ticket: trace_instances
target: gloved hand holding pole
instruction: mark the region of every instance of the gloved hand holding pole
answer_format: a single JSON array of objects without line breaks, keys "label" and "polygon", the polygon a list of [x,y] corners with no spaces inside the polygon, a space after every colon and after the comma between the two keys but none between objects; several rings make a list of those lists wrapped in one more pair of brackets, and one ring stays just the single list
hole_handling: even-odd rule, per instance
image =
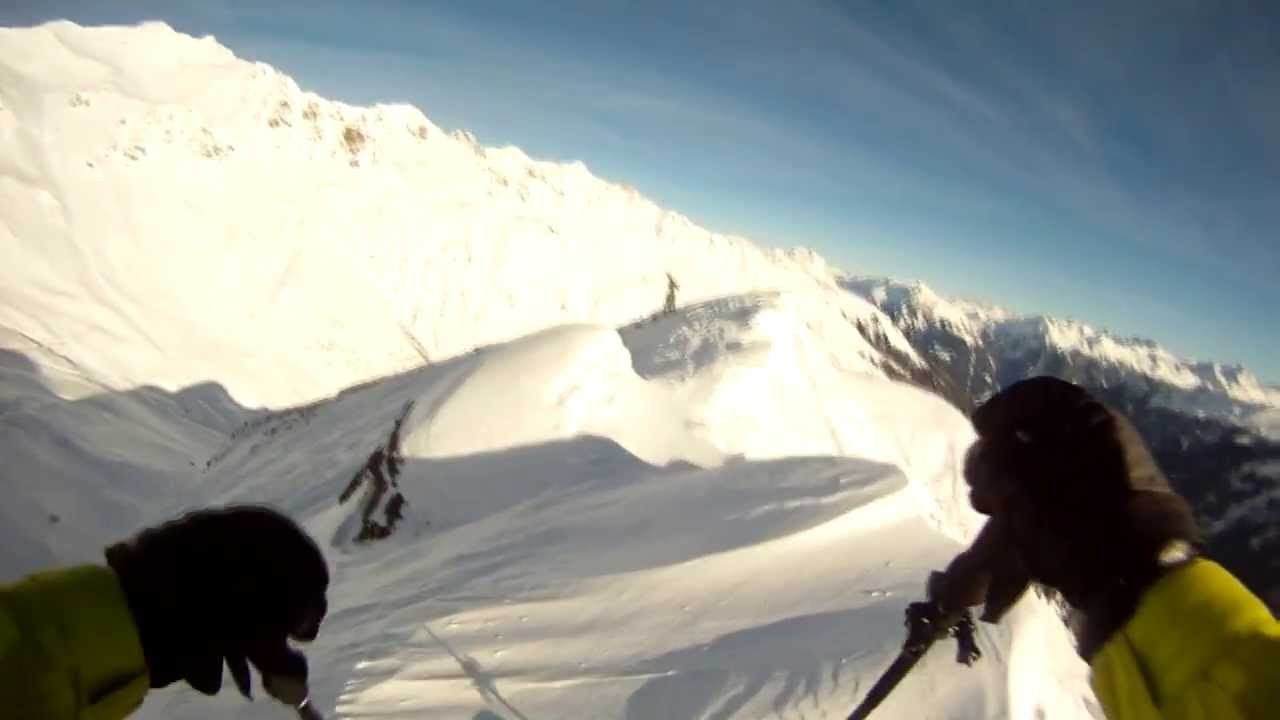
[{"label": "gloved hand holding pole", "polygon": [[117,575],[135,621],[153,688],[183,680],[202,693],[213,694],[220,690],[224,661],[241,693],[250,698],[250,664],[260,672],[266,692],[291,707],[299,707],[308,696],[306,659],[288,640],[314,640],[327,609],[325,595],[329,578],[324,558],[313,541],[289,518],[264,507],[241,506],[194,512],[141,533],[106,550],[107,561]]}]

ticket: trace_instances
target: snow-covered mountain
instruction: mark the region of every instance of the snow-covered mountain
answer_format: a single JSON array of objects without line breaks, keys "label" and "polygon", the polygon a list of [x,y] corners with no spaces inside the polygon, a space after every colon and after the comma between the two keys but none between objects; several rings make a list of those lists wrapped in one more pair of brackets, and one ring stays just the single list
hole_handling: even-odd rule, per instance
[{"label": "snow-covered mountain", "polygon": [[[811,255],[764,250],[743,239],[713,233],[621,186],[593,177],[583,165],[533,161],[516,148],[482,148],[467,133],[444,133],[415,108],[404,106],[353,107],[317,97],[266,65],[240,61],[210,38],[195,41],[160,24],[84,31],[58,22],[34,30],[4,32],[6,73],[0,118],[7,262],[0,266],[0,323],[79,361],[92,376],[115,388],[145,381],[171,389],[215,378],[245,405],[298,403],[331,394],[352,380],[378,376],[566,322],[623,324],[661,308],[669,272],[681,284],[680,303],[768,288],[790,292],[807,321],[836,332],[840,363],[851,368],[890,367],[884,356],[848,329],[848,318],[878,318],[880,311],[862,299],[835,292],[831,271]],[[917,361],[906,339],[894,331],[889,340],[907,362]],[[195,342],[203,347],[174,363],[168,348]],[[249,393],[250,379],[270,373],[281,382]],[[138,347],[125,359],[100,350],[115,343]]]},{"label": "snow-covered mountain", "polygon": [[905,283],[883,278],[846,277],[840,283],[886,312],[925,360],[946,374],[958,392],[947,397],[966,409],[1016,380],[1043,374],[1057,375],[1084,385],[1130,415],[1147,438],[1174,485],[1193,502],[1211,539],[1211,548],[1229,567],[1265,596],[1273,608],[1280,608],[1280,439],[1280,390],[1266,386],[1243,367],[1183,360],[1151,340],[1118,337],[1079,322],[1040,316],[1021,316],[1000,308],[940,296],[920,282]]},{"label": "snow-covered mountain", "polygon": [[[322,543],[334,572],[329,617],[310,653],[316,706],[337,717],[576,718],[832,717],[848,712],[898,650],[902,608],[977,529],[958,472],[973,432],[961,412],[898,379],[937,380],[929,361],[876,305],[843,290],[837,275],[812,253],[769,251],[707,230],[575,165],[533,161],[514,148],[483,148],[465,133],[443,133],[413,107],[350,108],[301,91],[288,77],[162,25],[90,29],[59,23],[0,31],[0,479],[0,579],[59,563],[99,560],[102,545],[186,508],[233,501],[269,502],[291,513]],[[1083,717],[1093,707],[1084,672],[1053,609],[1029,595],[1003,624],[980,631],[987,658],[965,670],[939,649],[879,711],[887,717]],[[224,693],[213,702],[178,687],[149,696],[143,717],[279,717],[281,708]],[[678,311],[661,313],[670,275],[679,282]]]},{"label": "snow-covered mountain", "polygon": [[999,307],[956,298],[943,298],[922,282],[901,282],[886,278],[848,276],[840,284],[884,310],[917,348],[947,363],[953,375],[964,378],[969,395],[980,400],[1011,382],[1035,373],[1060,374],[1101,385],[1125,384],[1147,388],[1164,404],[1237,417],[1260,408],[1280,407],[1280,390],[1263,385],[1252,373],[1238,365],[1190,361],[1180,358],[1150,339],[1122,338],[1080,322],[1043,316],[1023,316]]}]

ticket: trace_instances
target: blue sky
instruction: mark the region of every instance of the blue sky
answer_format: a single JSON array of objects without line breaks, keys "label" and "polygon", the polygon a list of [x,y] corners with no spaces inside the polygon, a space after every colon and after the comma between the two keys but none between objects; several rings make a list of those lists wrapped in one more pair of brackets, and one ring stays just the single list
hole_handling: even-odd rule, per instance
[{"label": "blue sky", "polygon": [[1017,310],[1073,317],[1126,334],[1148,335],[1191,357],[1242,362],[1270,383],[1280,379],[1280,3],[1169,0],[1083,3],[789,2],[457,2],[182,2],[49,0],[0,9],[0,23],[12,26],[63,16],[87,24],[157,18],[193,35],[212,34],[242,57],[266,61],[292,75],[302,87],[348,102],[409,101],[443,127],[471,129],[485,144],[517,144],[535,157],[584,160],[595,173],[626,184],[714,229],[737,232],[769,245],[810,245],[849,271],[923,279],[944,291],[998,302]]}]

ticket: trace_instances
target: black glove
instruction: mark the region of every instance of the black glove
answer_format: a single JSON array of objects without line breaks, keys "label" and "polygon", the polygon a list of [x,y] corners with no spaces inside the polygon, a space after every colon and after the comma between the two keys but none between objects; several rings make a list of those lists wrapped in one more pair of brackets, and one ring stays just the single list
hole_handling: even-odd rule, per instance
[{"label": "black glove", "polygon": [[976,410],[973,419],[979,438],[967,459],[965,472],[975,509],[992,516],[994,535],[1009,545],[1030,579],[1060,591],[1067,601],[1086,616],[1079,650],[1087,658],[1131,616],[1142,592],[1176,561],[1190,556],[1199,548],[1200,538],[1190,506],[1172,490],[1131,422],[1097,401],[1080,387],[1054,378],[1042,377],[1020,382],[1002,391]]},{"label": "black glove", "polygon": [[152,687],[162,687],[184,679],[196,690],[211,695],[220,691],[224,659],[241,693],[250,698],[249,662],[257,668],[269,693],[294,706],[306,697],[307,667],[304,655],[290,647],[287,639],[314,640],[327,609],[325,595],[329,580],[327,566],[317,546],[292,520],[273,510],[252,505],[191,512],[105,549],[106,560],[118,577],[139,632]]}]

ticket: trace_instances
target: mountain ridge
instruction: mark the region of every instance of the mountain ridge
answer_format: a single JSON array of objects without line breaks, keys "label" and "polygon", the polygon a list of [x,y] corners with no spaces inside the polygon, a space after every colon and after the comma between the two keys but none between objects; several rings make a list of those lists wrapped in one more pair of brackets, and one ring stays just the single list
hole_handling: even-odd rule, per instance
[{"label": "mountain ridge", "polygon": [[982,333],[999,334],[1005,343],[1023,342],[1046,345],[1062,352],[1079,352],[1186,391],[1202,391],[1221,394],[1238,403],[1260,407],[1280,407],[1280,395],[1241,364],[1183,358],[1166,349],[1157,339],[1119,334],[1083,321],[1042,314],[1022,314],[1007,308],[970,299],[944,298],[923,282],[898,280],[880,276],[846,275],[840,279],[842,286],[874,303],[893,317],[900,328],[919,331],[934,326],[957,333],[960,339],[972,342]]},{"label": "mountain ridge", "polygon": [[[13,261],[0,270],[7,292],[0,323],[77,359],[96,380],[115,388],[144,380],[171,388],[216,378],[245,404],[285,406],[325,397],[351,384],[563,323],[625,324],[661,308],[669,272],[681,285],[680,302],[695,302],[768,288],[797,294],[816,321],[835,327],[835,317],[874,318],[881,311],[857,297],[830,292],[834,282],[805,255],[763,249],[741,238],[709,231],[622,186],[594,177],[583,164],[535,161],[516,148],[484,148],[465,131],[446,133],[409,105],[355,107],[310,94],[267,65],[239,60],[209,37],[197,41],[160,24],[87,30],[61,22],[0,34],[12,83],[0,96],[0,130],[16,148],[0,166],[15,181],[2,220],[18,231]],[[867,372],[908,374],[855,335],[845,339],[844,361]],[[163,360],[169,348],[183,344],[190,324],[205,327],[206,358],[179,368]],[[241,385],[276,362],[284,362],[280,386],[241,396]],[[122,368],[106,350],[112,341],[134,340],[154,351]],[[906,338],[880,317],[899,362],[922,366]],[[175,277],[160,261],[212,268],[216,272]],[[24,280],[35,275],[61,296],[32,297]],[[126,270],[145,276],[121,285],[102,282]],[[105,308],[87,324],[78,299]],[[287,352],[279,336],[305,342],[307,353]],[[157,54],[167,57],[167,73],[147,70]],[[218,270],[237,258],[237,272]]]}]

